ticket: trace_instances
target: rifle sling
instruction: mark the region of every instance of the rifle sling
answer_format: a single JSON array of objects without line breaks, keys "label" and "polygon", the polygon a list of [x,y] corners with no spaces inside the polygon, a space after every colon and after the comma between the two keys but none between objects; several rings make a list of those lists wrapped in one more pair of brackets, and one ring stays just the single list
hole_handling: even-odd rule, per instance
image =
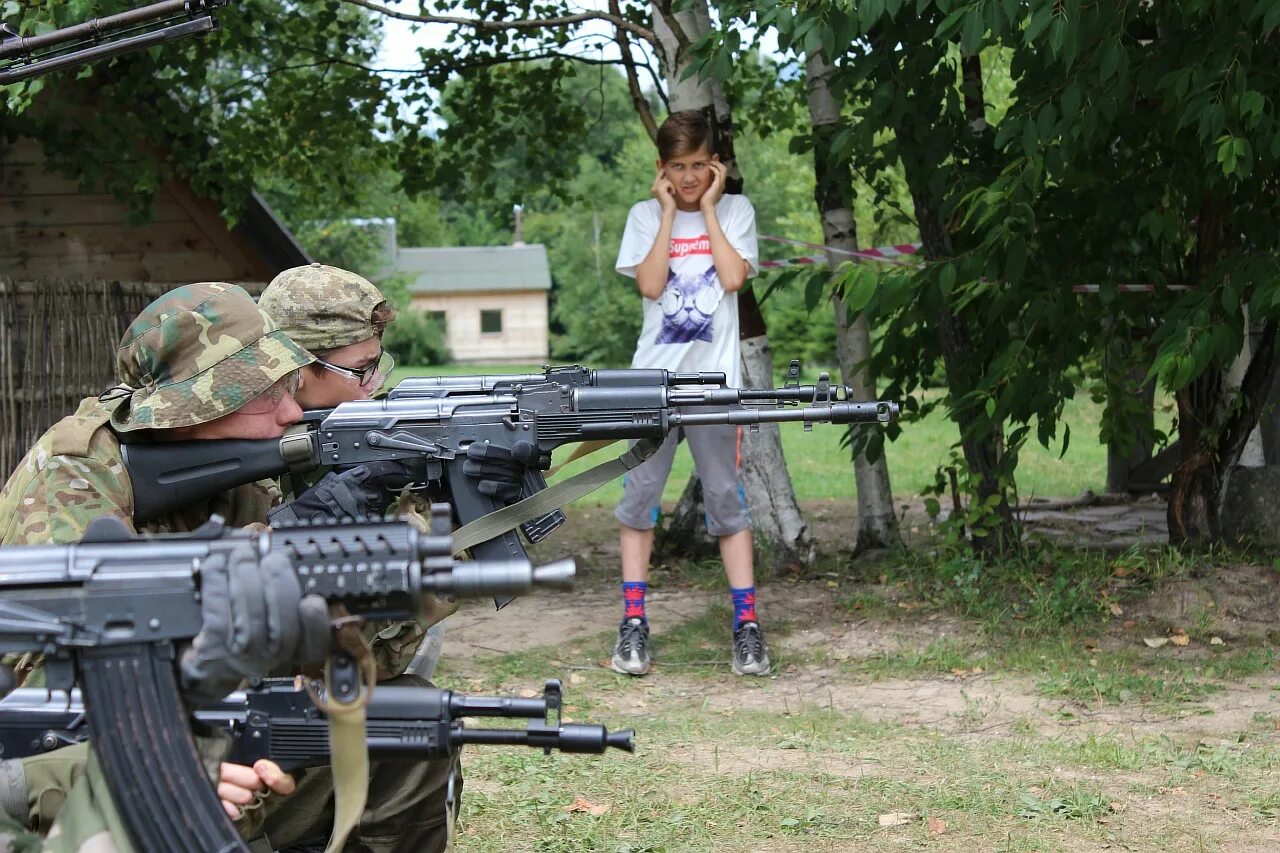
[{"label": "rifle sling", "polygon": [[592,492],[648,459],[659,448],[660,442],[650,439],[642,439],[625,453],[548,487],[544,490],[462,526],[453,533],[453,547],[455,555],[476,544],[487,541],[512,530],[525,521],[542,516],[553,510],[558,509]]}]

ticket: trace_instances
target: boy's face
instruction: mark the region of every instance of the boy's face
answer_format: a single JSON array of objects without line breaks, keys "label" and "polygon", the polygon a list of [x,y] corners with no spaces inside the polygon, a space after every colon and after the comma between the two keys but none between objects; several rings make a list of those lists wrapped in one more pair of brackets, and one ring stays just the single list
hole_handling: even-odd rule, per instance
[{"label": "boy's face", "polygon": [[675,189],[677,202],[683,207],[696,207],[700,199],[710,187],[714,178],[710,163],[718,158],[704,145],[695,151],[677,156],[665,161],[659,160],[657,165]]}]

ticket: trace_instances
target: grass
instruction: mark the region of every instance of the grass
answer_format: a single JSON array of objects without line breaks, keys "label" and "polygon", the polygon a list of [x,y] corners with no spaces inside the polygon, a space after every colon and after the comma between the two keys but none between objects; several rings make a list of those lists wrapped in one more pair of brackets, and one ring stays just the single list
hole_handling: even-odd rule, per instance
[{"label": "grass", "polygon": [[[1098,442],[1101,407],[1091,402],[1084,394],[1066,403],[1064,417],[1073,437],[1066,455],[1059,459],[1059,448],[1049,450],[1033,442],[1022,451],[1019,467],[1019,487],[1023,497],[1075,495],[1087,489],[1099,491],[1105,487],[1106,447]],[[799,500],[853,501],[855,488],[849,452],[842,444],[844,428],[820,424],[807,433],[800,424],[783,424],[781,430],[788,467]],[[898,440],[887,444],[886,454],[896,495],[914,496],[933,483],[936,468],[948,461],[950,448],[958,439],[957,427],[939,410],[922,421],[907,425]],[[414,375],[452,375],[541,372],[538,365],[450,365],[426,368],[396,368],[389,384]],[[686,447],[680,447],[663,499],[675,503],[692,471],[692,460]],[[615,504],[621,497],[621,484],[615,481],[581,500],[597,504]],[[612,448],[565,467],[562,476],[575,473],[604,458],[602,453],[621,452]],[[569,454],[557,455],[557,464]]]},{"label": "grass", "polygon": [[[600,669],[572,670],[567,697],[574,718],[637,728],[637,755],[543,756],[527,749],[469,749],[458,848],[463,853],[498,851],[753,851],[998,850],[1002,851],[1226,849],[1239,842],[1264,850],[1280,809],[1273,782],[1280,763],[1272,731],[1215,739],[1134,735],[1120,718],[1109,731],[1076,731],[1047,704],[1044,717],[1001,727],[1007,734],[984,735],[983,705],[954,732],[827,706],[792,685],[797,673],[785,663],[776,680],[736,681],[711,668],[659,669],[640,682]],[[1015,652],[1007,637],[988,635],[967,646],[942,640],[886,657],[843,680],[889,676],[928,685],[931,672],[971,665],[979,648],[989,677],[1014,673],[1038,657],[1041,670],[1063,670],[1059,686],[1043,693],[1053,699],[1100,690],[1079,678],[1089,668],[1063,636]],[[1164,712],[1212,698],[1222,686],[1173,677],[1164,689],[1136,673],[1101,688],[1100,704],[1138,720],[1145,712],[1141,691],[1163,692]],[[544,665],[556,666],[558,650],[536,649],[523,673],[514,666],[518,656],[498,656],[461,663],[446,661],[448,678],[468,678],[469,689],[508,690]],[[721,643],[725,611],[718,605],[662,636],[663,660],[697,657]],[[1117,673],[1141,664],[1127,655],[1099,654],[1101,671]],[[1041,733],[1046,723],[1061,727],[1057,733]]]}]

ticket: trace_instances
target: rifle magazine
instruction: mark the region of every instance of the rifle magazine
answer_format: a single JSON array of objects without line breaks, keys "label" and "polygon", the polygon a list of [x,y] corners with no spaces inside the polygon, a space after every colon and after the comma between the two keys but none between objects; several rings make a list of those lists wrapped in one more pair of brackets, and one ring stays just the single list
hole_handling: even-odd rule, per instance
[{"label": "rifle magazine", "polygon": [[187,712],[181,701],[172,658],[172,647],[167,644],[140,644],[85,650],[81,659],[84,700],[89,713],[92,747],[96,752],[115,805],[129,833],[134,847],[141,853],[168,853],[172,851],[248,853],[247,847],[227,817],[197,753],[189,728]]}]

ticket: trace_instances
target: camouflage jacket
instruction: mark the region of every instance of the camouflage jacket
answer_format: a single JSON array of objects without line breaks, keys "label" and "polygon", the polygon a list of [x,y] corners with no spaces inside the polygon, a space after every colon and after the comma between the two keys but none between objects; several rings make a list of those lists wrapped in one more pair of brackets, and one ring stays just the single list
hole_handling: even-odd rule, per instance
[{"label": "camouflage jacket", "polygon": [[[75,412],[51,427],[23,457],[0,492],[0,508],[4,521],[0,544],[69,544],[79,540],[90,521],[104,514],[118,517],[133,531],[133,486],[123,466],[119,440],[107,425],[115,406],[87,397]],[[139,533],[190,532],[216,513],[234,527],[264,521],[268,509],[280,500],[281,492],[273,481],[265,480],[237,488],[143,526]]]}]

